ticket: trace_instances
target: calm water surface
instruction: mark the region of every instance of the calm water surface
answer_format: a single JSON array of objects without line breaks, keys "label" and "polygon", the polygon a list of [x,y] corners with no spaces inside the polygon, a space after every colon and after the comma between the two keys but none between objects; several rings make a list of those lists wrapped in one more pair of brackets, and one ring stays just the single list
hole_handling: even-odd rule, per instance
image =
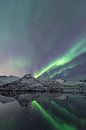
[{"label": "calm water surface", "polygon": [[[38,99],[34,99],[32,102],[28,102],[26,100],[27,104],[29,104],[24,107],[21,105],[20,104],[17,100],[3,104],[4,103],[0,103],[0,130],[86,130],[86,97],[84,96],[71,96],[67,99],[66,100],[58,99],[52,99],[44,96]],[[25,103],[25,100],[24,101]]]}]

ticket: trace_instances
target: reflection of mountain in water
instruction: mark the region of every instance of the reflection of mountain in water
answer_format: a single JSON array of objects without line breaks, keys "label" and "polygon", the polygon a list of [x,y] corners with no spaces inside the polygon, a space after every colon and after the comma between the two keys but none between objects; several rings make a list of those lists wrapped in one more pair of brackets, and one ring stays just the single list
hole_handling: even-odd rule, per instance
[{"label": "reflection of mountain in water", "polygon": [[59,95],[55,94],[45,93],[44,94],[38,93],[33,93],[35,94],[30,94],[18,95],[14,97],[8,97],[0,95],[0,102],[4,104],[15,101],[15,100],[18,101],[19,104],[23,107],[27,107],[29,103],[33,101],[34,100],[38,100],[42,99],[40,100],[47,98],[45,99],[53,100],[54,99],[65,100],[69,99],[69,95],[63,95],[57,94]]},{"label": "reflection of mountain in water", "polygon": [[[0,102],[1,107],[5,107],[5,109],[7,113],[5,114],[4,110],[0,111],[1,113],[0,118],[0,129],[3,130],[10,129],[11,130],[17,129],[26,130],[30,129],[37,130],[41,129],[42,130],[48,130],[46,129],[53,130],[86,130],[86,103],[86,95],[85,91],[86,87],[86,83],[80,82],[77,83],[63,82],[60,80],[48,80],[36,79],[31,76],[32,75],[27,74],[26,75],[19,79],[10,83],[4,84],[6,85],[1,85],[0,90],[1,95],[0,96]],[[10,126],[10,124],[14,124],[14,126]],[[6,121],[7,127],[4,124]],[[4,115],[2,119],[1,115]],[[7,128],[5,129],[4,128],[4,126]],[[13,108],[13,113],[12,111]],[[8,117],[7,115],[8,112]]]},{"label": "reflection of mountain in water", "polygon": [[[48,130],[46,129],[53,130],[86,130],[86,101],[85,96],[78,96],[68,95],[69,97],[67,100],[66,95],[60,95],[56,98],[47,97],[49,96],[47,95],[40,95],[36,98],[33,94],[33,98],[31,102],[29,102],[31,95],[20,95],[17,97],[14,98],[18,101],[13,100],[13,98],[6,97],[2,96],[2,98],[0,95],[0,100],[1,102],[1,97],[6,103],[8,99],[10,103],[2,104],[0,102],[1,107],[5,107],[5,111],[0,109],[0,115],[1,113],[0,120],[0,129],[3,130],[10,128],[10,130],[14,130],[18,129],[25,130],[31,129],[32,130],[40,130],[38,129],[44,130]],[[19,106],[21,105],[22,107]],[[18,103],[19,101],[19,105]],[[4,125],[5,124],[7,125]],[[15,125],[12,125],[13,124]]]}]

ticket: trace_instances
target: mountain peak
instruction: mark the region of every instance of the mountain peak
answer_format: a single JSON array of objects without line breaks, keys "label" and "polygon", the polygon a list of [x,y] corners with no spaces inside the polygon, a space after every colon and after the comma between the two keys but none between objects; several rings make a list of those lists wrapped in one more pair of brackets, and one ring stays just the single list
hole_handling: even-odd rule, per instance
[{"label": "mountain peak", "polygon": [[27,73],[27,74],[24,75],[23,78],[28,79],[32,78],[32,75]]}]

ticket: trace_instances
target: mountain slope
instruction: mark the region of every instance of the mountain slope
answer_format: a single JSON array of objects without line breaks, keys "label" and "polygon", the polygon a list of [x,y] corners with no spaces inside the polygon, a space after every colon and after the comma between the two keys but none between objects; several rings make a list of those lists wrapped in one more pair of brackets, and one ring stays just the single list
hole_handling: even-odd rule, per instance
[{"label": "mountain slope", "polygon": [[25,89],[29,90],[32,89],[30,90],[34,89],[36,90],[37,89],[43,89],[43,85],[41,81],[32,77],[30,74],[27,74],[25,75],[21,78],[13,82],[3,85],[3,88],[6,89],[19,89],[17,90],[22,89],[27,90]]},{"label": "mountain slope", "polygon": [[9,83],[14,81],[20,78],[16,76],[0,76],[0,83],[1,85]]}]

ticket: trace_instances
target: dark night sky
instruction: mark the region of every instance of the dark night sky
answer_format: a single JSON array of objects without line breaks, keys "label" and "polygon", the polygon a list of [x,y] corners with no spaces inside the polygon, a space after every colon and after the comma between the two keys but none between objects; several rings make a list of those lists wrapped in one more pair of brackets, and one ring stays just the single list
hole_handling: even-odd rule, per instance
[{"label": "dark night sky", "polygon": [[86,78],[86,0],[0,0],[0,75],[18,75],[20,76],[26,73],[31,73],[36,76],[34,77],[38,77],[42,74],[46,74],[47,73],[50,77],[54,77],[56,76],[61,78],[72,79],[78,79],[78,77],[82,78]]}]

